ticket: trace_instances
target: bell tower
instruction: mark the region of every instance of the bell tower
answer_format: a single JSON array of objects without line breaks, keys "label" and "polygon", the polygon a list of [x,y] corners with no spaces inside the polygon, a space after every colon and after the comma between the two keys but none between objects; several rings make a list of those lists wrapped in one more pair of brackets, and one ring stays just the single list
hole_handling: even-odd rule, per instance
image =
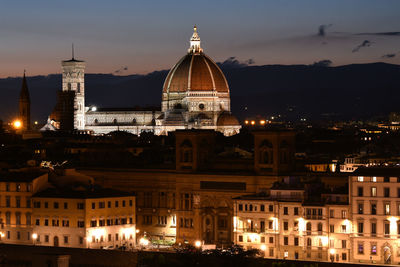
[{"label": "bell tower", "polygon": [[74,106],[74,128],[82,131],[85,127],[85,87],[84,82],[85,62],[74,58],[74,46],[72,46],[72,59],[68,60],[62,61],[62,92],[71,91],[75,91]]},{"label": "bell tower", "polygon": [[25,74],[24,70],[24,75],[22,81],[22,85],[19,100],[19,117],[22,123],[22,129],[25,130],[30,130],[30,97]]}]

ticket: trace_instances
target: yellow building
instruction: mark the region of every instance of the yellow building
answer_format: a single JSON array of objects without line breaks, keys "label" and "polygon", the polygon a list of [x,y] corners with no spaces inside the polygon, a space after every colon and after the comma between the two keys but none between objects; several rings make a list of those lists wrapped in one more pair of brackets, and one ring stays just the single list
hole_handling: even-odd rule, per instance
[{"label": "yellow building", "polygon": [[123,246],[130,249],[136,246],[136,241],[135,196],[131,193],[124,192],[115,190],[98,188],[86,190],[79,188],[75,190],[67,189],[49,188],[32,196],[33,202],[33,213],[34,225],[33,229],[35,236],[34,242],[38,245],[90,248],[117,248]]},{"label": "yellow building", "polygon": [[48,179],[47,173],[25,170],[27,171],[0,172],[0,222],[1,226],[0,233],[0,240],[2,243],[23,244],[32,244],[32,211],[31,198],[33,194],[46,186]]}]

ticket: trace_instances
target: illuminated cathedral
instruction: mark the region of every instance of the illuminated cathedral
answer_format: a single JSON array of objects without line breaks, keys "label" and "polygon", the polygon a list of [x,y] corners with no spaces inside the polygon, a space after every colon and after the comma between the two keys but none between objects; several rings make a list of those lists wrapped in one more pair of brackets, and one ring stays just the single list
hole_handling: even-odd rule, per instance
[{"label": "illuminated cathedral", "polygon": [[211,129],[221,132],[227,137],[238,133],[241,127],[238,121],[231,113],[229,85],[223,73],[214,61],[203,52],[199,35],[195,25],[193,34],[190,40],[190,46],[187,52],[170,70],[162,88],[162,97],[161,110],[137,110],[130,108],[118,108],[112,109],[108,108],[90,107],[85,107],[85,87],[84,82],[85,62],[74,58],[62,62],[62,91],[58,92],[58,99],[56,107],[50,117],[53,125],[60,129],[74,129],[91,131],[95,134],[106,134],[116,130],[129,132],[138,135],[142,132],[153,132],[157,135],[165,135],[169,132],[181,129]]}]

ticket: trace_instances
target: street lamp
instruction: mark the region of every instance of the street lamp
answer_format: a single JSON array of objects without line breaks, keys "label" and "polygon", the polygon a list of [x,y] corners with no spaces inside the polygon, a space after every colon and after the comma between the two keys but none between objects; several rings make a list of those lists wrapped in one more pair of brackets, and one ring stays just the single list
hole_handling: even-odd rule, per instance
[{"label": "street lamp", "polygon": [[334,260],[335,248],[334,250],[333,248],[329,250],[330,256],[331,263],[332,262],[334,262]]},{"label": "street lamp", "polygon": [[19,120],[15,120],[14,122],[13,120],[12,126],[16,129],[20,129],[22,126],[22,122]]},{"label": "street lamp", "polygon": [[196,240],[198,241],[195,241],[195,247],[199,249],[201,247],[202,243],[200,240]]},{"label": "street lamp", "polygon": [[87,248],[90,248],[90,244],[91,240],[90,236],[87,236],[86,238]]},{"label": "street lamp", "polygon": [[36,245],[36,241],[38,237],[37,233],[33,233],[32,236],[33,241],[34,245]]}]

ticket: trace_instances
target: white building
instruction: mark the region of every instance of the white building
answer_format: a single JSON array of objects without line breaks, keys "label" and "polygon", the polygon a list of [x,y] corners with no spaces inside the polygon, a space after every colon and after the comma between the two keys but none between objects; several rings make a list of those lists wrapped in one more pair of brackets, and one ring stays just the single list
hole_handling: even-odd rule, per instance
[{"label": "white building", "polygon": [[353,262],[387,264],[399,264],[400,260],[400,244],[398,240],[400,233],[400,173],[398,169],[394,168],[364,168],[358,170],[350,176],[350,201],[354,233],[352,240]]},{"label": "white building", "polygon": [[[229,85],[221,70],[213,60],[204,54],[196,26],[190,41],[190,46],[186,55],[181,58],[171,69],[164,83],[162,94],[161,110],[137,110],[130,108],[123,108],[109,109],[97,107],[85,107],[85,95],[84,80],[85,62],[73,58],[62,62],[62,91],[75,91],[73,113],[74,113],[73,124],[75,129],[92,131],[96,134],[105,134],[117,130],[130,132],[138,135],[144,131],[153,132],[157,135],[165,135],[178,129],[211,129],[221,132],[227,136],[237,134],[241,127],[237,119],[231,114]],[[57,121],[64,116],[60,115],[60,118],[50,118],[55,120],[54,125],[60,125]]]}]

